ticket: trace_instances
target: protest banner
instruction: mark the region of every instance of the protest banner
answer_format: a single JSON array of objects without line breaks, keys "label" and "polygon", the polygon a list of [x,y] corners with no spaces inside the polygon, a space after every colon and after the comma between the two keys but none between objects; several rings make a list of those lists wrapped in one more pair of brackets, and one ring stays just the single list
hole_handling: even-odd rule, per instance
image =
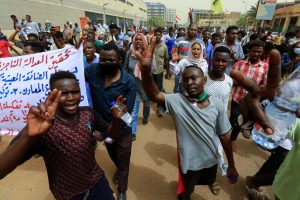
[{"label": "protest banner", "polygon": [[44,102],[50,90],[49,80],[51,74],[61,70],[70,71],[74,73],[79,81],[81,92],[81,106],[88,106],[84,76],[83,55],[82,46],[78,51],[75,48],[61,49],[53,51],[15,57],[5,58],[0,59],[0,135],[16,135],[26,124],[27,116],[30,106],[35,106],[40,102]]}]

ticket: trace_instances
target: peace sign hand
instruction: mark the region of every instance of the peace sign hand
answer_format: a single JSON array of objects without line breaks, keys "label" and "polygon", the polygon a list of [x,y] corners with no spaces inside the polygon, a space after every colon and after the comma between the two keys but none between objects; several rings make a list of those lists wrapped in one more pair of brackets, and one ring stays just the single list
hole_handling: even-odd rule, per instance
[{"label": "peace sign hand", "polygon": [[142,47],[143,50],[141,54],[139,51],[136,51],[135,54],[137,58],[141,65],[141,70],[143,75],[143,71],[145,73],[149,73],[151,72],[152,62],[153,55],[155,48],[156,37],[152,37],[151,40],[149,49],[148,46],[144,46],[142,43],[143,46]]},{"label": "peace sign hand", "polygon": [[28,136],[34,137],[37,136],[41,135],[47,132],[51,127],[55,118],[55,113],[59,102],[61,97],[61,92],[56,89],[54,89],[46,99],[46,101],[41,103],[36,107],[37,106],[32,106],[29,111],[29,113],[27,117],[27,122]]}]

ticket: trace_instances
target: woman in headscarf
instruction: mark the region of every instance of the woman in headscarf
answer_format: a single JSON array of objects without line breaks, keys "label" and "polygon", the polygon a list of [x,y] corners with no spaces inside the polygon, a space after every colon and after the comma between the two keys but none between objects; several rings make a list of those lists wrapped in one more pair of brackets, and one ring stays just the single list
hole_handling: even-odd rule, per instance
[{"label": "woman in headscarf", "polygon": [[[150,102],[143,88],[141,80],[142,80],[140,68],[142,66],[135,55],[137,51],[141,53],[143,52],[143,50],[148,48],[148,45],[145,36],[141,33],[139,33],[134,36],[132,41],[133,41],[130,49],[127,53],[125,58],[124,67],[127,71],[135,77],[137,84],[137,92],[135,104],[132,114],[133,119],[132,126],[132,139],[135,140],[136,138],[137,123],[138,119],[139,107],[141,101],[143,101],[143,125],[146,125],[148,123],[148,119],[150,112]],[[154,63],[152,68],[155,67]]]},{"label": "woman in headscarf", "polygon": [[[179,55],[174,51],[172,52],[173,54],[172,59],[170,62],[170,70],[176,75],[178,75],[182,73],[186,67],[191,65],[195,65],[202,69],[203,72],[205,76],[207,76],[208,70],[208,65],[206,61],[203,57],[203,49],[201,44],[197,42],[194,42],[191,47],[187,58],[183,58],[178,62],[173,61],[177,59]],[[182,79],[180,75],[179,84],[179,85],[182,83]],[[182,88],[183,87],[179,86],[181,88],[179,89],[182,93]],[[174,57],[174,53],[178,55],[176,55]]]}]

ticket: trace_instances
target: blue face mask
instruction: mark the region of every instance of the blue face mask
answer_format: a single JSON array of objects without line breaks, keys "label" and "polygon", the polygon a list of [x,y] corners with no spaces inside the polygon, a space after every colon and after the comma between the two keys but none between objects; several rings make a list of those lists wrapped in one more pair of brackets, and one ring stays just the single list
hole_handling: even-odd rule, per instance
[{"label": "blue face mask", "polygon": [[132,36],[132,32],[130,31],[127,32],[128,36]]},{"label": "blue face mask", "polygon": [[294,52],[296,55],[300,55],[300,48],[294,48]]}]

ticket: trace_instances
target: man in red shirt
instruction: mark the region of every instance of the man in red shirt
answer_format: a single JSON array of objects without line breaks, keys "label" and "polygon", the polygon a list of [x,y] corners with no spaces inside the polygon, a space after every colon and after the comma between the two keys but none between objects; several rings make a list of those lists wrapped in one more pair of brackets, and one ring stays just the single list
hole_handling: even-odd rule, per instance
[{"label": "man in red shirt", "polygon": [[0,39],[0,58],[11,57],[11,55],[8,48],[9,48],[14,51],[17,55],[21,55],[17,52],[17,50],[12,47],[8,41],[7,41],[5,36],[1,36]]},{"label": "man in red shirt", "polygon": [[[265,44],[259,40],[254,40],[250,45],[249,57],[245,60],[240,60],[234,64],[232,70],[236,70],[242,72],[244,75],[253,80],[259,85],[266,85],[267,81],[267,75],[269,64],[259,60],[263,52]],[[235,142],[239,133],[241,129],[238,125],[237,120],[239,113],[239,103],[242,98],[248,93],[244,88],[239,85],[235,81],[233,82],[232,97],[231,108],[230,121],[233,128],[231,134],[231,140],[233,144],[233,150],[236,150]],[[246,135],[242,134],[245,136],[246,137]]]}]

